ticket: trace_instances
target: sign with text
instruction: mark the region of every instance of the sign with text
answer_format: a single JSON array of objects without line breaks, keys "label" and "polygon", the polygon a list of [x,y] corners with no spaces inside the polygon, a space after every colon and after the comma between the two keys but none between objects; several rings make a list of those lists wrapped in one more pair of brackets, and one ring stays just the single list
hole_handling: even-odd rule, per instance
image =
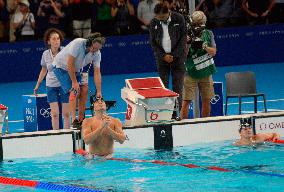
[{"label": "sign with text", "polygon": [[23,95],[22,98],[23,106],[24,126],[24,131],[26,132],[39,131],[48,130],[52,130],[51,117],[51,112],[49,104],[47,102],[47,98],[46,94],[39,94],[38,96],[32,95]]}]

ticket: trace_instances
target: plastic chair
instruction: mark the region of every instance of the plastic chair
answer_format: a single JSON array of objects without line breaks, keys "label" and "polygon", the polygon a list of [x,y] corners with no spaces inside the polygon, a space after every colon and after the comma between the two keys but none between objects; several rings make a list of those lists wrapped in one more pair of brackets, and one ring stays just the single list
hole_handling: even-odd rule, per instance
[{"label": "plastic chair", "polygon": [[253,97],[254,99],[254,112],[257,113],[257,97],[261,96],[262,98],[263,96],[264,108],[265,112],[267,112],[266,101],[265,94],[263,93],[257,93],[256,86],[256,82],[255,75],[253,72],[247,71],[249,72],[233,72],[227,73],[225,74],[226,82],[226,98],[225,111],[225,115],[227,115],[227,109],[228,99],[231,98],[238,98],[239,100],[239,114],[241,114],[241,110],[242,100],[243,97]]}]

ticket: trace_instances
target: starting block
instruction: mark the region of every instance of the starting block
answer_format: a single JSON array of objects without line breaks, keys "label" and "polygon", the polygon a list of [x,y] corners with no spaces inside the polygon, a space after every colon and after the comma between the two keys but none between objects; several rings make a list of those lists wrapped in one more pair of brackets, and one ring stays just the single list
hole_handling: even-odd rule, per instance
[{"label": "starting block", "polygon": [[166,88],[159,77],[151,77],[147,78],[126,79],[126,86],[121,91],[121,96],[123,100],[127,103],[127,109],[125,119],[125,125],[130,126],[143,125],[147,123],[159,123],[167,121],[171,121],[173,111],[178,111],[177,100],[178,94]]},{"label": "starting block", "polygon": [[5,133],[9,132],[8,131],[8,107],[4,106],[6,105],[0,104],[0,134],[2,134],[2,129],[5,122],[5,125],[6,129]]}]

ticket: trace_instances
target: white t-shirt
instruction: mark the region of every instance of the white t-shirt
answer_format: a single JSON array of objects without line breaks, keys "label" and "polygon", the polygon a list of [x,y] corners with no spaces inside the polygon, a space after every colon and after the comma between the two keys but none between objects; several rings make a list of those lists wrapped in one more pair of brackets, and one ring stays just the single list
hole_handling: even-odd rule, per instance
[{"label": "white t-shirt", "polygon": [[[35,33],[31,25],[31,23],[34,23],[35,21],[33,13],[28,13],[24,27],[22,28],[21,35],[34,35]],[[17,12],[14,17],[14,23],[19,23],[23,18],[23,14],[21,12]]]},{"label": "white t-shirt", "polygon": [[[54,59],[54,58],[50,49],[48,49],[43,52],[41,60],[41,66],[45,66],[46,67],[48,71],[46,77],[46,86],[51,87],[60,87],[60,83],[57,79],[53,71],[53,68],[52,63]],[[63,48],[62,46],[61,49]]]},{"label": "white t-shirt", "polygon": [[171,41],[168,29],[168,26],[171,20],[171,17],[169,17],[167,21],[167,24],[166,24],[163,22],[161,22],[162,27],[163,31],[162,46],[165,52],[167,53],[171,53]]}]

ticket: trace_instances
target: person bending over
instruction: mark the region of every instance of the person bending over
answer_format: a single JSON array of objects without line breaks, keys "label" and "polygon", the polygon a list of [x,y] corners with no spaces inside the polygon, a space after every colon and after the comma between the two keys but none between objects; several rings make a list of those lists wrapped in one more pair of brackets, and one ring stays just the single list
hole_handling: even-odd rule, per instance
[{"label": "person bending over", "polygon": [[94,108],[95,114],[93,117],[85,119],[82,124],[82,132],[83,138],[85,143],[89,145],[89,149],[88,153],[92,155],[100,156],[111,157],[111,155],[114,151],[114,140],[121,144],[125,142],[126,137],[122,129],[122,124],[120,120],[116,118],[111,117],[106,114],[106,105],[102,97],[97,97],[94,103]]},{"label": "person bending over", "polygon": [[[105,38],[99,33],[95,33],[90,35],[87,39],[81,38],[77,38],[72,41],[67,45],[56,55],[52,64],[53,66],[53,71],[61,86],[65,94],[70,92],[69,103],[72,121],[73,128],[78,128],[78,122],[82,120],[84,118],[80,114],[84,114],[86,108],[81,105],[85,105],[88,91],[88,87],[83,85],[82,76],[83,74],[81,69],[92,62],[94,69],[94,81],[96,88],[97,92],[96,97],[102,97],[101,88],[101,75],[100,70],[101,54],[100,50],[105,42]],[[79,97],[79,116],[82,119],[76,120],[76,105],[77,97]]]},{"label": "person bending over", "polygon": [[247,123],[243,124],[242,123],[239,130],[240,138],[240,139],[234,143],[235,146],[239,146],[252,145],[263,143],[266,141],[275,141],[279,139],[280,139],[280,135],[276,133],[261,133],[254,135],[252,129],[251,125]]}]

